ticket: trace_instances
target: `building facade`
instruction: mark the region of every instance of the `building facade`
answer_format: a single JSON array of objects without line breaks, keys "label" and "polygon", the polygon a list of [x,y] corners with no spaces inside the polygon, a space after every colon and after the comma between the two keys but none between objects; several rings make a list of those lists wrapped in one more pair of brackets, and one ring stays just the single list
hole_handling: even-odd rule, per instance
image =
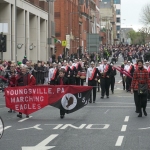
[{"label": "building facade", "polygon": [[[4,52],[3,57],[6,61],[7,60],[21,61],[24,57],[26,55],[28,60],[33,60],[31,61],[36,62],[39,60],[45,61],[49,60],[49,51],[47,42],[48,34],[48,3],[44,0],[0,0],[0,23],[6,23],[8,27],[8,31],[3,33],[7,35],[7,52]],[[51,49],[54,49],[54,42],[49,45]],[[54,17],[51,17],[51,18],[54,25]],[[55,13],[51,12],[51,16]],[[53,8],[53,3],[52,6]],[[55,29],[50,29],[53,30]]]},{"label": "building facade", "polygon": [[121,41],[120,31],[121,33],[121,0],[114,0],[114,5],[116,8],[116,23],[117,37],[118,41],[121,42],[120,39]]},{"label": "building facade", "polygon": [[101,0],[100,7],[100,11],[101,27],[101,34],[102,38],[101,36],[103,42],[102,44],[110,45],[111,44],[115,44],[116,38],[116,9],[114,5],[113,0],[103,0],[102,2]]}]

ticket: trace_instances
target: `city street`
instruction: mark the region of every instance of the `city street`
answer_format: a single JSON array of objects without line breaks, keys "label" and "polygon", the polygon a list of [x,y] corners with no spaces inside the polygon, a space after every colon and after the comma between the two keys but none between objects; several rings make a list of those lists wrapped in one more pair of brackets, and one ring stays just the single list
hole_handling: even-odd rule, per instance
[{"label": "city street", "polygon": [[24,114],[22,120],[16,117],[17,113],[7,113],[8,109],[5,107],[3,93],[1,93],[0,102],[0,114],[4,121],[5,127],[4,135],[0,141],[0,150],[46,150],[50,149],[61,150],[149,150],[150,145],[149,140],[149,133],[150,127],[149,120],[150,110],[150,106],[149,102],[147,108],[148,116],[146,117],[138,118],[135,112],[135,107],[133,97],[133,95],[122,90],[122,86],[121,79],[118,72],[116,79],[115,93],[112,95],[110,92],[110,98],[100,99],[100,92],[97,93],[97,98],[96,103],[89,104],[85,107],[74,113],[66,115],[64,119],[59,119],[59,110],[55,108],[49,106],[35,113],[31,114],[30,118],[25,118]]}]

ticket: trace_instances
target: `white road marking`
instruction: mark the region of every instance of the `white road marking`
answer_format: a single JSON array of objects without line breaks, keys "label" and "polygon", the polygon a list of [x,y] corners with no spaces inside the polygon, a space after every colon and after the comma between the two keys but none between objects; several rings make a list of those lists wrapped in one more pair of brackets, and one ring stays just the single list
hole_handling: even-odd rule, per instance
[{"label": "white road marking", "polygon": [[139,130],[143,130],[150,129],[150,127],[146,127],[148,128],[139,128]]},{"label": "white road marking", "polygon": [[4,129],[5,130],[11,127],[12,126],[8,126],[4,127]]},{"label": "white road marking", "polygon": [[119,81],[117,82],[120,83],[123,81],[121,80]]},{"label": "white road marking", "polygon": [[129,116],[126,116],[124,122],[128,122],[129,120]]},{"label": "white road marking", "polygon": [[40,124],[39,124],[35,125],[36,126],[26,128],[18,129],[16,130],[24,130],[31,129],[44,130],[38,126],[42,125]]},{"label": "white road marking", "polygon": [[132,96],[116,96],[119,97],[134,97]]},{"label": "white road marking", "polygon": [[123,125],[121,131],[124,132],[126,131],[127,127],[127,125]]},{"label": "white road marking", "polygon": [[118,138],[115,146],[121,146],[124,138],[124,136],[119,136]]},{"label": "white road marking", "polygon": [[54,146],[45,146],[59,135],[57,134],[53,134],[51,135],[47,138],[35,146],[30,147],[26,147],[24,146],[23,145],[22,150],[48,150],[56,147]]},{"label": "white road marking", "polygon": [[108,114],[106,113],[110,110],[109,109],[105,112],[103,113],[106,114]]},{"label": "white road marking", "polygon": [[35,146],[45,146],[46,145],[58,136],[58,134],[53,134],[51,135],[47,138]]},{"label": "white road marking", "polygon": [[27,120],[33,116],[29,116],[29,118],[25,118],[21,120],[17,121],[19,122],[23,122]]}]

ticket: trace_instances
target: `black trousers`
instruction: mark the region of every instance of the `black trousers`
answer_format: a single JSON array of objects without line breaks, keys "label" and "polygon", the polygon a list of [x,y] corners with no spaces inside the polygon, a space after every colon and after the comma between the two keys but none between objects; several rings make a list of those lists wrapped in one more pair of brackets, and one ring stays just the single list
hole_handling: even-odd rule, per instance
[{"label": "black trousers", "polygon": [[77,78],[76,76],[76,85],[80,85],[80,78]]},{"label": "black trousers", "polygon": [[110,78],[111,91],[114,92],[115,81],[115,77],[114,76]]},{"label": "black trousers", "polygon": [[142,112],[141,110],[143,107],[143,110],[145,110],[147,105],[147,95],[138,95],[138,91],[134,91],[134,98],[136,109],[136,111]]},{"label": "black trousers", "polygon": [[129,91],[131,90],[131,85],[132,79],[128,77],[126,77],[126,90]]},{"label": "black trousers", "polygon": [[70,77],[68,78],[69,84],[70,85],[75,85],[75,78],[74,77]]},{"label": "black trousers", "polygon": [[50,85],[55,85],[55,83],[56,85],[55,80],[51,80],[50,83]]},{"label": "black trousers", "polygon": [[106,96],[109,96],[109,92],[110,80],[109,78],[102,78],[100,79],[101,83],[101,96],[105,97],[104,96],[106,92]]},{"label": "black trousers", "polygon": [[85,79],[80,79],[81,81],[81,86],[83,86]]},{"label": "black trousers", "polygon": [[[92,88],[93,94],[93,101],[97,100],[96,99],[96,85],[97,81],[93,80],[89,80],[88,82],[88,86],[93,86],[93,90]],[[90,95],[90,101],[92,101],[92,92]]]},{"label": "black trousers", "polygon": [[99,93],[100,90],[100,82],[97,82],[97,89]]},{"label": "black trousers", "polygon": [[60,109],[60,115],[65,115],[65,112],[64,111]]},{"label": "black trousers", "polygon": [[126,76],[122,76],[122,79],[123,89],[126,89]]}]

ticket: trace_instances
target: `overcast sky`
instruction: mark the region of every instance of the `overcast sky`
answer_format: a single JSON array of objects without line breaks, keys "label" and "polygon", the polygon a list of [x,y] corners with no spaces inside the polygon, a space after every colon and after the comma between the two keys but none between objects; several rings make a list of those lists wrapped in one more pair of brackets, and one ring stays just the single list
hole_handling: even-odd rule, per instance
[{"label": "overcast sky", "polygon": [[142,9],[146,4],[150,4],[150,0],[121,0],[121,13],[122,11],[121,18],[121,27],[129,27],[127,28],[131,27],[136,30],[137,30],[142,27],[145,26],[141,23],[140,22],[140,16],[141,16],[140,14],[142,13]]}]

